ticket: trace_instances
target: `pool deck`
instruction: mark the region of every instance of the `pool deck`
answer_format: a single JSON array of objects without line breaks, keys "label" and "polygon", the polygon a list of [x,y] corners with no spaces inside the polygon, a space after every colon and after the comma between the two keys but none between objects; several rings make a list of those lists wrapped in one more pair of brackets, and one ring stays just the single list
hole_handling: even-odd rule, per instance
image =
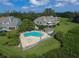
[{"label": "pool deck", "polygon": [[45,39],[46,38],[51,37],[46,33],[41,31],[37,31],[35,32],[40,32],[44,35],[40,37],[33,36],[25,37],[24,34],[25,32],[20,34],[20,40],[22,47],[22,48],[26,48],[39,42],[40,41]]}]

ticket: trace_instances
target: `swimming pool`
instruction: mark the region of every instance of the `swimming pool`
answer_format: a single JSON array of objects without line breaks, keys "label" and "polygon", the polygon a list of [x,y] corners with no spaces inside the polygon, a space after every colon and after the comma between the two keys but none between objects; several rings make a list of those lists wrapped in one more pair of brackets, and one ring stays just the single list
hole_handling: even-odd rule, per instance
[{"label": "swimming pool", "polygon": [[34,36],[39,37],[43,36],[43,33],[39,32],[25,32],[24,35],[25,37]]}]

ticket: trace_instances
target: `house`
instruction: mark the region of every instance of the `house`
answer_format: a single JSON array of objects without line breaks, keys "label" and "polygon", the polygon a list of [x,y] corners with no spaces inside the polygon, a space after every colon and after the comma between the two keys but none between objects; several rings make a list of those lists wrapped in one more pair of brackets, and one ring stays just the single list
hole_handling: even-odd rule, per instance
[{"label": "house", "polygon": [[42,30],[44,31],[50,35],[51,35],[55,32],[54,31],[52,27],[55,27],[57,23],[58,24],[60,22],[59,17],[48,16],[44,16],[40,17],[34,20],[34,23],[38,25],[42,25],[47,27]]},{"label": "house", "polygon": [[47,25],[51,26],[56,25],[58,22],[59,24],[59,18],[58,17],[48,16],[44,16],[40,17],[34,20],[34,23],[38,25],[49,26]]},{"label": "house", "polygon": [[0,20],[0,31],[10,31],[14,29],[17,29],[21,22],[22,21],[18,18],[16,18],[12,16],[7,16],[9,17],[1,17]]}]

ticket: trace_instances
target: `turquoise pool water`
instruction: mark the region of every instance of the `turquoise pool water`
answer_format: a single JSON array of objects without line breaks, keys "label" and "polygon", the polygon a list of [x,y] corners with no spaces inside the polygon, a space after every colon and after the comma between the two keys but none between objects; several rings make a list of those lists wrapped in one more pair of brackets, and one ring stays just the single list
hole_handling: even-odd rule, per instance
[{"label": "turquoise pool water", "polygon": [[33,36],[40,37],[44,35],[40,32],[28,32],[24,33],[25,38],[26,37]]}]

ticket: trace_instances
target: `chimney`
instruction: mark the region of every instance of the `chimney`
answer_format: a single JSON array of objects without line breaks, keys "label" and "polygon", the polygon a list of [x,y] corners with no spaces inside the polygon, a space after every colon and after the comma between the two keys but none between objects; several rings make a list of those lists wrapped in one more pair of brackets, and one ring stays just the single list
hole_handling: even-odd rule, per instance
[{"label": "chimney", "polygon": [[11,18],[9,16],[9,23],[11,23]]}]

